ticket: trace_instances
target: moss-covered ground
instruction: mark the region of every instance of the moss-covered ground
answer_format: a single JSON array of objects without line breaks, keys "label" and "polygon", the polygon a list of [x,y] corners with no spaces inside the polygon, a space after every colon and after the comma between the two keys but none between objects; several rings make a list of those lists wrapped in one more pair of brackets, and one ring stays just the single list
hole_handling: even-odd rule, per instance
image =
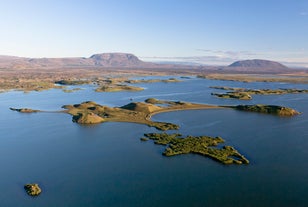
[{"label": "moss-covered ground", "polygon": [[219,149],[218,144],[226,142],[220,137],[198,136],[190,136],[184,137],[180,134],[155,133],[154,133],[147,133],[149,134],[144,134],[145,138],[153,140],[155,144],[164,145],[168,146],[162,154],[166,156],[171,156],[183,154],[193,153],[198,154],[209,157],[224,164],[249,164],[249,161],[247,159],[231,146],[224,146]]}]

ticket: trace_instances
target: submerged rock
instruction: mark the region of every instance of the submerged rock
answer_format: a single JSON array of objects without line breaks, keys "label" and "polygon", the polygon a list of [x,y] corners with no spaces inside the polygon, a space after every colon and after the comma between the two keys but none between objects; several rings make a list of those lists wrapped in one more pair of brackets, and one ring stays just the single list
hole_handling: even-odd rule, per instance
[{"label": "submerged rock", "polygon": [[32,184],[28,184],[24,185],[24,189],[25,189],[28,195],[33,196],[37,196],[41,193],[41,189],[38,184],[34,183]]}]

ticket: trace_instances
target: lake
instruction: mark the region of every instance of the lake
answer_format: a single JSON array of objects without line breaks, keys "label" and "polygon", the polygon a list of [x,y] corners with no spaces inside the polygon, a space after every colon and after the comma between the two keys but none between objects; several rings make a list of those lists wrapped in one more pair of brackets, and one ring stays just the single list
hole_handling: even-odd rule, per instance
[{"label": "lake", "polygon": [[[211,96],[211,92],[224,92],[208,86],[223,86],[253,88],[291,88],[308,89],[308,85],[281,83],[248,83],[190,78],[178,83],[154,83],[134,84],[145,88],[144,91],[136,92],[94,93],[95,86],[88,85],[78,86],[83,89],[72,93],[65,93],[61,90],[56,89],[40,92],[25,93],[14,91],[0,94],[0,142],[1,184],[0,205],[8,207],[19,206],[29,207],[42,206],[46,207],[63,206],[68,207],[89,206],[93,207],[138,206],[184,206],[238,207],[271,206],[308,206],[307,190],[308,186],[308,94],[298,94],[255,96],[250,101],[223,99]],[[180,125],[178,132],[184,135],[199,135],[220,136],[226,140],[225,144],[233,146],[250,160],[250,165],[223,165],[209,158],[194,154],[169,157],[162,156],[165,146],[154,145],[152,141],[144,142],[139,141],[143,134],[159,131],[144,125],[129,123],[106,123],[88,126],[72,123],[70,115],[59,113],[43,113],[23,114],[9,110],[10,107],[19,108],[25,107],[49,111],[61,110],[61,105],[78,103],[91,100],[103,105],[114,106],[122,106],[132,101],[143,101],[150,97],[167,100],[178,100],[199,103],[225,105],[250,104],[272,104],[290,107],[302,112],[301,115],[290,118],[224,109],[180,111],[157,114],[151,119]],[[39,183],[43,191],[41,195],[33,198],[24,193],[23,185],[30,182]]]}]

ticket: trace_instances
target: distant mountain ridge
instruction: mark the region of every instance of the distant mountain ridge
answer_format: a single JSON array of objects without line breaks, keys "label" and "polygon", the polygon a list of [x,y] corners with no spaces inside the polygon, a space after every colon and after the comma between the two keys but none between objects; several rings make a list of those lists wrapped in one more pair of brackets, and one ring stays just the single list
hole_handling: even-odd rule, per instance
[{"label": "distant mountain ridge", "polygon": [[86,58],[86,57],[53,58],[30,58],[11,56],[0,55],[0,69],[16,70],[29,69],[87,69],[85,68],[106,69],[110,68],[119,69],[154,69],[163,71],[166,69],[173,70],[176,72],[180,70],[197,70],[201,73],[206,70],[207,71],[222,73],[277,73],[289,71],[291,70],[289,68],[277,62],[266,60],[262,60],[258,59],[237,61],[228,66],[215,66],[192,64],[160,63],[146,62],[141,60],[135,55],[128,53],[99,53]]},{"label": "distant mountain ridge", "polygon": [[247,60],[237,61],[229,65],[228,67],[236,67],[259,68],[263,68],[280,69],[287,69],[289,68],[280,63],[274,61],[258,59],[254,59],[250,60]]},{"label": "distant mountain ridge", "polygon": [[254,73],[258,73],[265,74],[274,73],[276,74],[284,72],[290,71],[290,68],[280,63],[274,61],[259,59],[253,59],[251,60],[245,60],[237,61],[224,68],[225,73],[226,72],[235,72]]},{"label": "distant mountain ridge", "polygon": [[64,67],[62,68],[71,67],[109,67],[111,68],[116,67],[125,68],[129,67],[138,68],[147,68],[156,67],[158,64],[147,62],[141,61],[139,58],[132,54],[126,53],[103,53],[99,54],[95,54],[88,58],[83,57],[61,58],[30,58],[11,56],[0,56],[0,67],[3,68],[21,69],[24,68],[55,68]]}]

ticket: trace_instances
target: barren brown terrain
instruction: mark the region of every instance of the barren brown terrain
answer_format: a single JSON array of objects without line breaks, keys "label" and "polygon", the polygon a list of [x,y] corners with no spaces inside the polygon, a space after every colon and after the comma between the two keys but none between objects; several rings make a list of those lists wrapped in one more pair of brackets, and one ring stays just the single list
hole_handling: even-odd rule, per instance
[{"label": "barren brown terrain", "polygon": [[262,67],[258,66],[258,62],[254,65],[236,64],[236,67],[224,66],[219,67],[215,66],[194,66],[170,64],[160,64],[145,62],[140,60],[135,56],[131,54],[121,53],[107,53],[103,54],[97,54],[87,58],[27,58],[4,56],[0,56],[0,92],[11,90],[11,89],[25,91],[38,91],[53,88],[63,88],[64,86],[54,85],[55,82],[61,80],[87,80],[94,81],[98,79],[108,79],[125,77],[126,78],[136,76],[157,76],[172,75],[195,76],[209,79],[230,80],[247,82],[254,81],[272,81],[302,83],[308,83],[308,70],[302,69],[294,69],[283,66],[280,71],[277,65],[271,62],[267,66],[262,62]]}]

